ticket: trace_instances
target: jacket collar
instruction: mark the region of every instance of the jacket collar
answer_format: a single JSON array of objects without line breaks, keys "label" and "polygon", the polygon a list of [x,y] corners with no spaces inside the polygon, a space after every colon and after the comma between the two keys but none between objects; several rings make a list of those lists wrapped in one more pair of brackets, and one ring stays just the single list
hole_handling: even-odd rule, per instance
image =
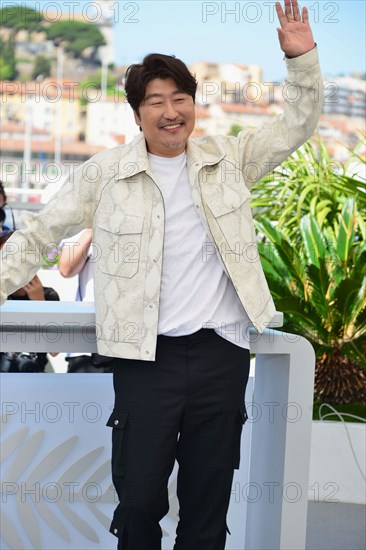
[{"label": "jacket collar", "polygon": [[[117,179],[124,179],[135,175],[141,172],[150,170],[145,138],[142,131],[130,143],[122,147],[121,158],[118,165],[118,172]],[[222,160],[225,156],[225,151],[218,146],[216,142],[209,138],[205,138],[197,140],[193,138],[189,138],[187,144],[187,158],[188,170],[195,166],[200,168],[206,165],[213,165]]]},{"label": "jacket collar", "polygon": [[144,134],[141,131],[129,144],[122,146],[121,153],[121,158],[118,165],[118,172],[117,179],[124,179],[135,175],[140,172],[148,170],[149,166],[146,145]]}]

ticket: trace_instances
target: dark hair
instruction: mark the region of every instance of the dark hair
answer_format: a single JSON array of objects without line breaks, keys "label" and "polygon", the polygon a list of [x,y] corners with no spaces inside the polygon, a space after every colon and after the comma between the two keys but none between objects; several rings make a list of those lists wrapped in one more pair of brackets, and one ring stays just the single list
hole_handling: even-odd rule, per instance
[{"label": "dark hair", "polygon": [[3,200],[3,204],[1,205],[0,206],[0,226],[2,226],[6,218],[6,214],[4,209],[3,207],[5,206],[7,199],[6,193],[1,180],[0,181],[0,196],[1,196]]},{"label": "dark hair", "polygon": [[5,233],[1,235],[0,236],[0,250],[6,242],[11,236],[11,235],[15,232],[10,230]]},{"label": "dark hair", "polygon": [[128,102],[134,111],[138,112],[140,106],[145,96],[147,84],[152,80],[157,78],[164,79],[172,78],[182,92],[189,94],[195,102],[195,97],[197,86],[197,82],[195,78],[189,71],[186,65],[179,59],[168,55],[152,53],[144,57],[142,64],[134,64],[128,67],[125,77],[126,78],[125,89]]},{"label": "dark hair", "polygon": [[3,185],[2,181],[0,179],[0,194],[2,197],[5,204],[7,200],[7,196],[4,188]]}]

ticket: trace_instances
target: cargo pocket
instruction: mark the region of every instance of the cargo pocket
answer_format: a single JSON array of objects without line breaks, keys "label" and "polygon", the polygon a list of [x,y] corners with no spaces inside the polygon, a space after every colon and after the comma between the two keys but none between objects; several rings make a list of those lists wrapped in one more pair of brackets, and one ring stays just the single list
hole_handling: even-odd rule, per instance
[{"label": "cargo pocket", "polygon": [[246,408],[244,403],[240,408],[237,415],[236,420],[234,448],[233,457],[233,465],[234,469],[239,469],[240,463],[241,438],[243,427],[248,418]]},{"label": "cargo pocket", "polygon": [[112,476],[123,476],[126,474],[127,454],[127,448],[126,448],[128,432],[128,413],[118,413],[118,411],[113,411],[107,423],[107,426],[112,428]]}]

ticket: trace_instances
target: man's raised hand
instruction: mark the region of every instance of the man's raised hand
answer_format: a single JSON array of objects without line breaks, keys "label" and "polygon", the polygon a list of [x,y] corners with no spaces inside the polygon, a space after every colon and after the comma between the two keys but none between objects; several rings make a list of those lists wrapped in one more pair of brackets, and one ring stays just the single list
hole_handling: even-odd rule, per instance
[{"label": "man's raised hand", "polygon": [[302,17],[297,0],[285,0],[285,11],[283,11],[281,4],[276,1],[276,10],[281,27],[277,29],[281,48],[287,57],[296,57],[308,52],[314,48],[315,44],[312,32],[309,23],[308,11],[305,6],[302,11]]}]

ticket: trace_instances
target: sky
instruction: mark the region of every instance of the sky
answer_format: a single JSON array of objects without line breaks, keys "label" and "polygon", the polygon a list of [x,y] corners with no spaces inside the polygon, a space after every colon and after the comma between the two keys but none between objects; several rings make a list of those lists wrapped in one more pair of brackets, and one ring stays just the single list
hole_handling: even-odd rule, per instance
[{"label": "sky", "polygon": [[[157,52],[176,55],[188,64],[203,60],[222,63],[256,64],[263,67],[263,81],[279,81],[286,75],[283,53],[280,49],[276,30],[278,23],[273,0],[239,1],[156,0],[117,1],[113,3],[114,9],[110,11],[114,21],[116,34],[116,64],[125,65],[141,61],[144,55],[151,52]],[[300,7],[307,6],[315,40],[318,45],[321,65],[324,75],[332,76],[354,72],[366,73],[366,30],[366,2],[362,0],[310,1],[300,3]],[[41,11],[62,9],[67,13],[93,12],[93,2],[88,0],[28,0],[20,2],[3,1],[3,5],[10,4],[21,4],[31,6]]]}]

